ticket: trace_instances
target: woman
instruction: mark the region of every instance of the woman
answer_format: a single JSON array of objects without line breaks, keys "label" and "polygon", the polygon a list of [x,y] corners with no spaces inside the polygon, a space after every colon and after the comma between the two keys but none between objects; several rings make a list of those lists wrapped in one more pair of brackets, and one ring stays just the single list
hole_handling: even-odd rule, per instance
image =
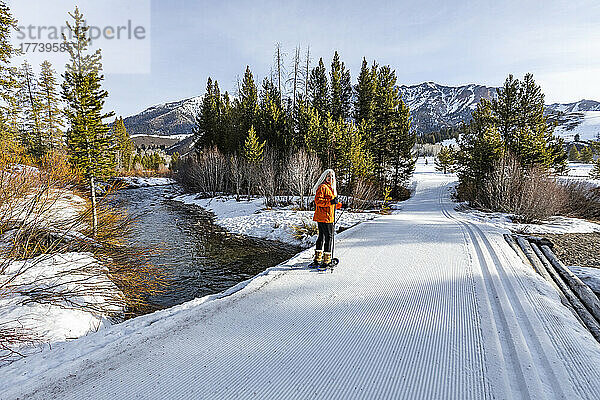
[{"label": "woman", "polygon": [[314,186],[312,191],[315,195],[315,213],[313,219],[318,225],[319,235],[316,243],[316,247],[313,265],[321,265],[324,267],[330,267],[332,261],[331,256],[332,240],[334,225],[334,208],[341,208],[341,204],[337,199],[337,195],[335,175],[333,169],[327,169],[321,175]]}]

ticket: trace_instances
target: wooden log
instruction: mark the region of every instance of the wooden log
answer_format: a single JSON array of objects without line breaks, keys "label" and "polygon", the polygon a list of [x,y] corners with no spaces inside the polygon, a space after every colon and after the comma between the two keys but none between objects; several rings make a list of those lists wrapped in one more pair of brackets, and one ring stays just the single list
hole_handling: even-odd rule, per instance
[{"label": "wooden log", "polygon": [[521,249],[536,272],[547,280],[552,281],[550,277],[537,256],[533,251],[531,246],[529,242],[522,237],[517,235],[516,241]]},{"label": "wooden log", "polygon": [[600,342],[600,325],[593,315],[588,311],[586,307],[564,281],[549,260],[547,260],[548,270],[549,274],[552,276],[556,283],[561,289],[565,296],[569,301],[573,308],[577,313],[584,324],[597,341]]},{"label": "wooden log", "polygon": [[572,305],[567,298],[555,280],[559,278],[564,285],[564,281],[558,275],[554,278],[552,278],[550,272],[553,268],[552,266],[545,256],[539,248],[536,243],[530,243],[531,247],[542,267],[545,271],[547,278],[551,284],[555,289],[559,295],[562,304],[569,309],[572,313],[583,326],[586,327],[586,325]]},{"label": "wooden log", "polygon": [[554,248],[554,244],[549,240],[545,238],[536,236],[527,236],[526,238],[529,242],[533,242],[539,246],[547,245],[548,247],[552,249]]},{"label": "wooden log", "polygon": [[503,235],[506,241],[510,246],[518,255],[523,261],[525,264],[529,261],[525,255],[524,253],[516,242],[514,236],[509,234],[505,234]]},{"label": "wooden log", "polygon": [[597,321],[600,321],[600,301],[590,288],[562,264],[562,263],[554,254],[548,246],[541,246],[542,251],[548,260],[584,304],[591,314],[595,317]]},{"label": "wooden log", "polygon": [[583,326],[587,326],[573,307],[570,302],[564,294],[562,289],[557,284],[548,271],[547,267],[544,262],[548,263],[544,256],[539,250],[535,243],[531,243],[522,237],[517,236],[516,241],[519,247],[525,255],[534,268],[545,280],[551,284],[558,294],[562,304],[567,307]]}]

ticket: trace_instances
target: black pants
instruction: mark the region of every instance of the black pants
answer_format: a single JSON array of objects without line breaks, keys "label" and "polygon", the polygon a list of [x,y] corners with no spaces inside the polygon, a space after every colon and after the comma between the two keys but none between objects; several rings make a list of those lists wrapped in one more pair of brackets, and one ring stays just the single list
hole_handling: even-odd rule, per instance
[{"label": "black pants", "polygon": [[316,244],[316,250],[323,250],[323,240],[324,242],[324,252],[331,252],[332,244],[331,240],[333,235],[333,223],[327,223],[317,222],[318,226],[319,234]]}]

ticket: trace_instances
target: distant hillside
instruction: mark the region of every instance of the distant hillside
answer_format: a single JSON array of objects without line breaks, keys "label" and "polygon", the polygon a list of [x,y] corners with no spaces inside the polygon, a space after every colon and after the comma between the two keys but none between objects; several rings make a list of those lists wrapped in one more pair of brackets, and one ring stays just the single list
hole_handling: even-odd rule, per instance
[{"label": "distant hillside", "polygon": [[496,94],[496,88],[473,84],[456,87],[443,86],[432,82],[426,82],[418,85],[408,86],[400,86],[399,90],[403,100],[409,107],[413,126],[420,135],[431,132],[437,131],[443,128],[458,126],[462,122],[468,122],[471,118],[471,113],[482,98],[491,99]]},{"label": "distant hillside", "polygon": [[581,100],[573,103],[561,104],[556,103],[546,106],[546,111],[549,121],[557,124],[554,133],[568,142],[574,141],[576,135],[579,135],[579,141],[597,140],[600,136],[600,102],[589,100]]},{"label": "distant hillside", "polygon": [[189,99],[157,105],[150,107],[138,114],[125,118],[124,121],[127,131],[131,135],[161,135],[166,136],[186,134],[192,133],[202,96],[198,96]]},{"label": "distant hillside", "polygon": [[[440,85],[433,82],[427,82],[417,85],[398,87],[401,96],[410,109],[413,127],[419,136],[445,128],[457,127],[460,123],[470,121],[472,112],[482,98],[490,99],[495,96],[496,88],[472,84],[454,87]],[[129,135],[151,135],[172,136],[192,133],[195,125],[195,120],[201,103],[202,95],[187,99],[153,106],[137,114],[123,119]],[[575,134],[579,134],[582,140],[592,140],[600,131],[600,103],[592,100],[583,100],[566,104],[557,103],[545,106],[550,121],[557,123],[556,133],[572,142]]]}]

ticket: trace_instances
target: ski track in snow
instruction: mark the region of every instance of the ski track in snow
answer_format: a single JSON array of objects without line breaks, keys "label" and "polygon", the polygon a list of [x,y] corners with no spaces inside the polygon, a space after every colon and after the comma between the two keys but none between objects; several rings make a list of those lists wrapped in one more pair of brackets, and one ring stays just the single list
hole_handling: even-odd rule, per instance
[{"label": "ski track in snow", "polygon": [[[402,212],[369,221],[336,236],[336,255],[342,261],[333,273],[302,269],[312,255],[310,250],[254,279],[242,290],[151,322],[147,328],[134,330],[107,342],[104,347],[73,359],[36,376],[24,377],[18,374],[27,362],[35,363],[38,354],[12,364],[1,372],[15,384],[0,389],[0,399],[89,399],[140,398],[147,399],[312,398],[335,399],[538,399],[600,399],[600,347],[558,301],[550,286],[519,259],[503,240],[502,231],[463,219],[453,208],[448,191],[452,182],[442,176],[418,182],[414,197],[404,203]],[[94,334],[78,340],[80,347],[94,340]],[[53,351],[67,351],[71,342]]]}]

